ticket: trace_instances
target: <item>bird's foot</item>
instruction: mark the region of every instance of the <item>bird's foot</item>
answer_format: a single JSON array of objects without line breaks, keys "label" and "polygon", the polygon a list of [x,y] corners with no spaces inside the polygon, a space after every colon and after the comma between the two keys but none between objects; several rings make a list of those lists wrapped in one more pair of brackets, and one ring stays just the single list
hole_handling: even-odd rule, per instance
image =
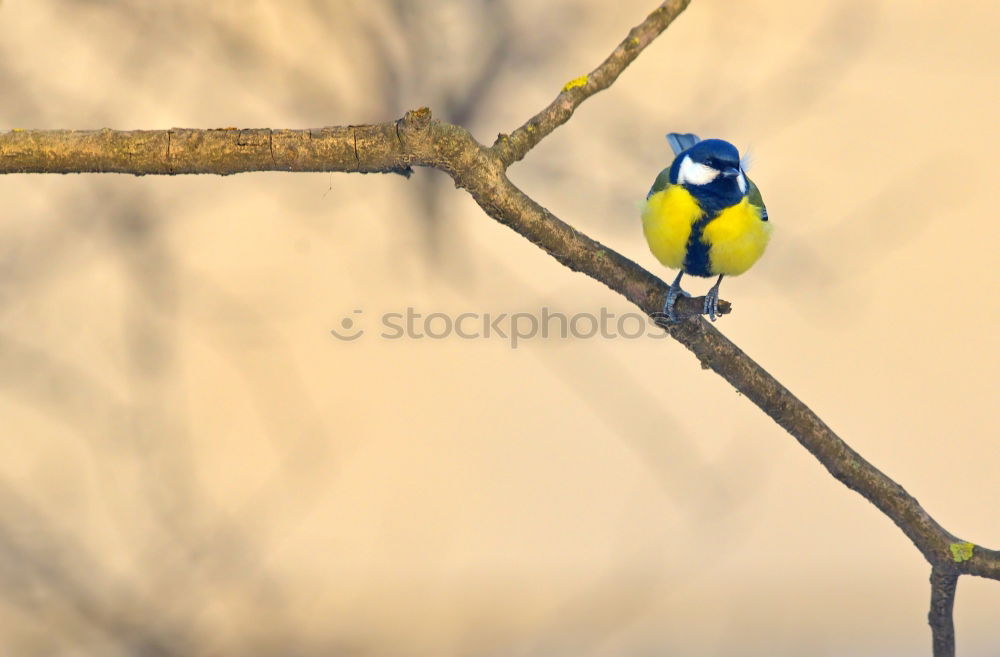
[{"label": "bird's foot", "polygon": [[719,292],[718,285],[711,288],[705,297],[703,308],[703,313],[707,315],[713,323],[719,314],[718,310],[719,296]]},{"label": "bird's foot", "polygon": [[666,318],[669,323],[678,323],[682,318],[677,315],[674,307],[677,299],[680,296],[691,297],[689,293],[680,288],[679,284],[681,276],[680,273],[673,282],[667,292],[661,314],[661,316]]}]

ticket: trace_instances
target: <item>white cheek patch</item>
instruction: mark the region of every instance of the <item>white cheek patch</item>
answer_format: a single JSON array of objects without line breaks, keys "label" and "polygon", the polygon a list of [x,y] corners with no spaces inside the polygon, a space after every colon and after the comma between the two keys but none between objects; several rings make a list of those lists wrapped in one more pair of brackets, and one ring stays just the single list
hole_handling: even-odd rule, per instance
[{"label": "white cheek patch", "polygon": [[718,170],[703,164],[699,164],[692,161],[690,156],[685,156],[681,163],[678,173],[678,184],[706,185],[715,179],[720,173]]},{"label": "white cheek patch", "polygon": [[737,182],[740,190],[742,194],[746,194],[748,187],[746,177],[743,171],[741,170],[737,177]]}]

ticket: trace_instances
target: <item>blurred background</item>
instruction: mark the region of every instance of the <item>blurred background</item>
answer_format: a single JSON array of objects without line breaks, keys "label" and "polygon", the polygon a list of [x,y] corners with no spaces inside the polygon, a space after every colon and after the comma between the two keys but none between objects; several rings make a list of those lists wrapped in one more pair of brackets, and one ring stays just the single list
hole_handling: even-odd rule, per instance
[{"label": "blurred background", "polygon": [[[626,313],[635,310],[600,284],[567,270],[483,212],[441,173],[418,169],[414,176],[262,173],[228,177],[0,176],[0,605],[0,642],[5,655],[215,656],[898,655],[930,654],[928,565],[892,522],[829,476],[791,437],[669,339],[537,338],[512,346],[504,339],[382,339],[384,313]],[[721,288],[735,308],[717,326],[812,407],[857,450],[908,489],[946,528],[973,542],[1000,547],[1000,442],[997,427],[998,224],[995,212],[1000,4],[981,2],[697,0],[620,78],[508,172],[515,183],[561,218],[666,278],[643,242],[637,208],[668,155],[667,130],[723,137],[749,151],[776,230],[768,253],[755,269]],[[565,82],[591,70],[657,4],[652,0],[531,3],[526,0],[267,0],[245,1],[5,0],[0,6],[0,128],[314,127],[393,120],[422,104],[488,143],[547,105]],[[962,578],[956,608],[959,655],[1000,655],[1000,582]],[[687,289],[702,295],[711,281],[691,279]]]}]

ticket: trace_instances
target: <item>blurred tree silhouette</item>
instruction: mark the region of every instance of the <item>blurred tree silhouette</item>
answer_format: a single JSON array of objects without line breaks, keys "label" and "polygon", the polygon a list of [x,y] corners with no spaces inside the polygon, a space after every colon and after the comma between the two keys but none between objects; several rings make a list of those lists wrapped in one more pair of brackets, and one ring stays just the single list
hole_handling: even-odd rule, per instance
[{"label": "blurred tree silhouette", "polygon": [[[13,623],[9,633],[13,652],[47,654],[68,652],[161,655],[237,652],[244,654],[314,654],[365,650],[328,636],[304,639],[284,610],[282,586],[259,559],[262,521],[335,470],[337,461],[307,440],[289,440],[289,434],[323,436],[334,431],[307,401],[267,419],[281,470],[239,509],[220,509],[198,474],[198,457],[178,408],[183,402],[173,386],[178,274],[173,248],[162,230],[168,218],[141,186],[127,192],[96,184],[72,233],[62,223],[19,243],[28,245],[6,259],[7,287],[21,295],[55,275],[71,276],[78,238],[100,244],[116,256],[130,286],[122,292],[120,381],[107,383],[34,346],[0,334],[0,361],[11,396],[66,425],[86,442],[86,459],[101,487],[106,486],[109,515],[121,534],[121,555],[99,554],[11,483],[0,492],[0,549],[6,554],[3,580],[9,603],[31,621]],[[279,40],[267,39],[228,13],[191,5],[162,6],[94,1],[56,3],[81,24],[111,23],[124,35],[123,44],[143,64],[147,34],[156,31],[178,40],[201,57],[230,60],[235,78],[249,87],[283,90],[281,112],[295,122],[319,121],[336,105],[364,115],[401,115],[418,95],[446,122],[481,131],[493,103],[528,70],[561,46],[554,32],[539,31],[528,37],[517,26],[512,3],[498,0],[450,1],[423,8],[401,1],[373,4],[299,1],[287,21],[318,24],[323,39],[337,44],[345,61],[366,66],[330,72]],[[605,345],[586,364],[554,351],[539,352],[540,360],[576,394],[592,400],[607,429],[641,453],[670,496],[683,499],[688,486],[681,473],[696,464],[716,495],[704,495],[687,507],[693,515],[731,513],[746,498],[728,481],[740,460],[704,464],[674,428],[669,448],[654,439],[676,422]],[[775,382],[757,397],[774,395],[774,404],[761,406],[812,450],[837,477],[879,505],[905,530],[936,568],[935,598],[949,598],[949,567],[990,577],[997,555],[976,546],[971,564],[942,562],[935,540],[946,532],[902,501],[877,496],[896,494],[871,466],[858,480],[843,467],[869,465],[847,448],[830,455],[835,435],[795,405],[796,401]],[[839,8],[811,34],[793,70],[783,70],[762,85],[774,103],[796,104],[802,113],[829,92],[830,83],[851,66],[852,58],[805,56],[835,49],[824,44],[846,39],[845,51],[862,49],[870,37],[866,23],[853,20],[864,4],[855,2]],[[472,272],[443,202],[443,175],[419,176],[405,189],[424,238],[418,250],[459,293],[468,293]],[[551,615],[551,640],[542,640],[534,652],[579,651],[636,617],[654,581],[620,606],[621,616],[603,617],[590,602],[613,594],[621,573],[609,572],[607,584],[573,597]],[[681,327],[674,332],[686,344],[703,341],[699,359],[731,380],[761,375],[727,369],[724,337]],[[671,109],[678,116],[709,107],[707,122],[720,121],[747,101],[706,87],[705,96]],[[585,263],[581,269],[606,282],[621,271],[632,277],[611,280],[610,287],[645,281],[649,288],[628,297],[645,308],[663,290],[617,260],[611,269]],[[211,612],[220,601],[251,607],[269,626],[228,632],[219,629]],[[32,101],[31,85],[12,67],[0,67],[0,78],[20,105],[19,116],[45,116],[45,103]],[[205,290],[227,314],[252,322],[259,313],[206,283]],[[506,263],[494,260],[486,267],[500,278],[518,282],[539,306],[547,299]],[[567,3],[549,7],[561,32],[586,19]],[[549,163],[539,167],[562,192],[580,184]],[[825,264],[801,243],[807,277],[822,278]],[[598,376],[615,381],[623,402],[603,400],[604,388],[591,385]],[[585,262],[587,251],[559,255],[562,262]],[[289,415],[299,417],[299,432],[282,431]],[[631,119],[610,128],[610,134],[628,134]],[[938,641],[935,654],[951,654],[950,641]],[[927,174],[920,162],[905,186]],[[800,94],[800,88],[816,77],[826,81]],[[282,384],[304,390],[305,382],[293,378]],[[633,190],[617,189],[612,195],[631,199]],[[912,530],[899,517],[929,526]],[[546,117],[546,134],[562,122]],[[329,85],[327,74],[341,77],[340,85]],[[937,622],[950,624],[950,605],[948,610]],[[147,74],[138,63],[129,75]],[[120,489],[137,492],[123,500]]]}]

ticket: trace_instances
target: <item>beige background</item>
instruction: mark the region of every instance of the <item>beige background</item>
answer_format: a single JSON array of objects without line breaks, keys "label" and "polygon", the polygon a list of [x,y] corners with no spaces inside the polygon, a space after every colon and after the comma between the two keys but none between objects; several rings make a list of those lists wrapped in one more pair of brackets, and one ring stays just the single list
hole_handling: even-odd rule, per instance
[{"label": "beige background", "polygon": [[[898,529],[834,480],[788,436],[675,343],[663,340],[535,339],[512,350],[503,339],[386,340],[378,338],[379,316],[411,306],[421,312],[630,312],[626,303],[595,282],[568,271],[483,213],[438,172],[419,170],[409,181],[397,176],[251,174],[229,177],[3,176],[0,230],[0,640],[6,655],[929,655],[927,565]],[[509,172],[514,182],[563,219],[666,277],[642,242],[637,207],[668,154],[663,133],[676,129],[723,137],[749,150],[776,229],[770,250],[755,269],[721,288],[736,310],[718,326],[815,409],[859,451],[905,486],[950,530],[977,543],[1000,547],[997,407],[997,295],[998,4],[989,2],[698,0],[621,78]],[[569,80],[593,68],[654,2],[426,2],[5,0],[0,7],[2,128],[309,127],[390,120],[424,104],[488,142],[536,112]],[[960,655],[1000,655],[1000,582],[962,578],[956,610]],[[329,333],[347,315],[367,332],[355,342],[339,342]]]}]

